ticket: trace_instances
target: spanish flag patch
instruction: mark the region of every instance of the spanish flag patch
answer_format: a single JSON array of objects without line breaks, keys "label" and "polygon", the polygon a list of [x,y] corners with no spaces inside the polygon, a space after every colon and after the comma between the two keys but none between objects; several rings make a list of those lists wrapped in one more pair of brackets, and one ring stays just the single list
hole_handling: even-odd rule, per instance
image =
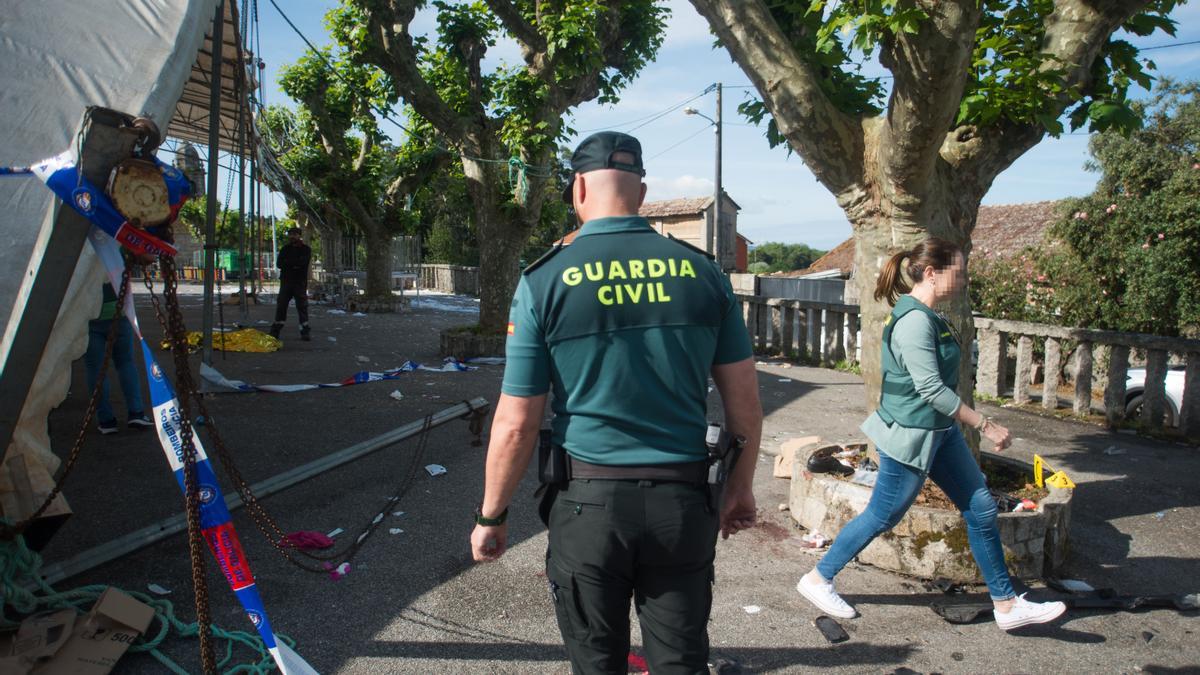
[{"label": "spanish flag patch", "polygon": [[507,324],[507,334],[512,336],[515,332],[515,325],[512,321]]}]

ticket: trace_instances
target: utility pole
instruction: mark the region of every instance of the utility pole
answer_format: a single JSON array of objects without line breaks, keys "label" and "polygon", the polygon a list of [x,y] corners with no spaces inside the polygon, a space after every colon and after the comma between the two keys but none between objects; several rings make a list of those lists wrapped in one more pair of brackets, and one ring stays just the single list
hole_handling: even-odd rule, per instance
[{"label": "utility pole", "polygon": [[722,190],[722,84],[718,82],[716,86],[716,106],[715,129],[716,148],[715,159],[715,175],[713,229],[713,242],[712,251],[720,269],[725,270],[721,220]]}]

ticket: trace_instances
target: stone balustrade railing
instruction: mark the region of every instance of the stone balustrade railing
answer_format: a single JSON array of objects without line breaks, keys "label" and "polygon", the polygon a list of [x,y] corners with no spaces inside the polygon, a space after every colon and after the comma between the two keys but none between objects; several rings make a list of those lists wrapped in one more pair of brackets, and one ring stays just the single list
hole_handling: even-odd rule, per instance
[{"label": "stone balustrade railing", "polygon": [[[1010,392],[1017,404],[1032,401],[1035,342],[1044,347],[1041,405],[1049,410],[1058,408],[1065,348],[1074,345],[1070,376],[1073,383],[1072,408],[1077,415],[1091,413],[1093,384],[1103,381],[1103,408],[1107,424],[1113,428],[1125,419],[1127,403],[1126,382],[1132,353],[1144,353],[1146,375],[1140,415],[1141,424],[1151,429],[1162,429],[1169,405],[1179,430],[1188,438],[1200,438],[1200,340],[1055,326],[977,317],[975,323],[978,347],[977,392],[998,398]],[[829,366],[841,361],[857,362],[859,342],[859,306],[738,294],[752,342],[758,352],[774,351],[801,360]],[[1166,395],[1165,380],[1172,355],[1185,363],[1185,385],[1181,403],[1176,411]],[[1015,362],[1011,379],[1009,371],[1011,344],[1015,342]]]}]

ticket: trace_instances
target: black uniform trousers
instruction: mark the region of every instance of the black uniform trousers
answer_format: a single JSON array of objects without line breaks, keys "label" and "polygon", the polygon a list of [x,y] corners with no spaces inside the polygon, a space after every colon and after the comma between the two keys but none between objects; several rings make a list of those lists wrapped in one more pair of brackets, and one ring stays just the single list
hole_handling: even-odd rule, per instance
[{"label": "black uniform trousers", "polygon": [[278,295],[274,324],[281,327],[286,320],[288,306],[294,298],[301,328],[306,329],[308,325],[308,304],[306,287],[308,282],[303,279],[300,280],[281,280]]},{"label": "black uniform trousers", "polygon": [[626,673],[630,639],[629,608],[632,597],[641,628],[649,671],[657,675],[706,673],[709,650],[707,627],[712,600],[713,566],[719,518],[710,504],[707,485],[664,481],[575,479],[558,492],[550,509],[547,575],[560,629],[574,673]]}]

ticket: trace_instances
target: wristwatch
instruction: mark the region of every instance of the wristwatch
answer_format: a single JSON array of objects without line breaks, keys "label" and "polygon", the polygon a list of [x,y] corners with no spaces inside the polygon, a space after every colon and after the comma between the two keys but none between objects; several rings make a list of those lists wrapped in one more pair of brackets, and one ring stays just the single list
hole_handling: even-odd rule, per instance
[{"label": "wristwatch", "polygon": [[502,525],[506,522],[508,511],[507,506],[497,517],[491,518],[485,517],[482,512],[482,507],[480,504],[475,511],[475,521],[477,525],[490,527]]}]

